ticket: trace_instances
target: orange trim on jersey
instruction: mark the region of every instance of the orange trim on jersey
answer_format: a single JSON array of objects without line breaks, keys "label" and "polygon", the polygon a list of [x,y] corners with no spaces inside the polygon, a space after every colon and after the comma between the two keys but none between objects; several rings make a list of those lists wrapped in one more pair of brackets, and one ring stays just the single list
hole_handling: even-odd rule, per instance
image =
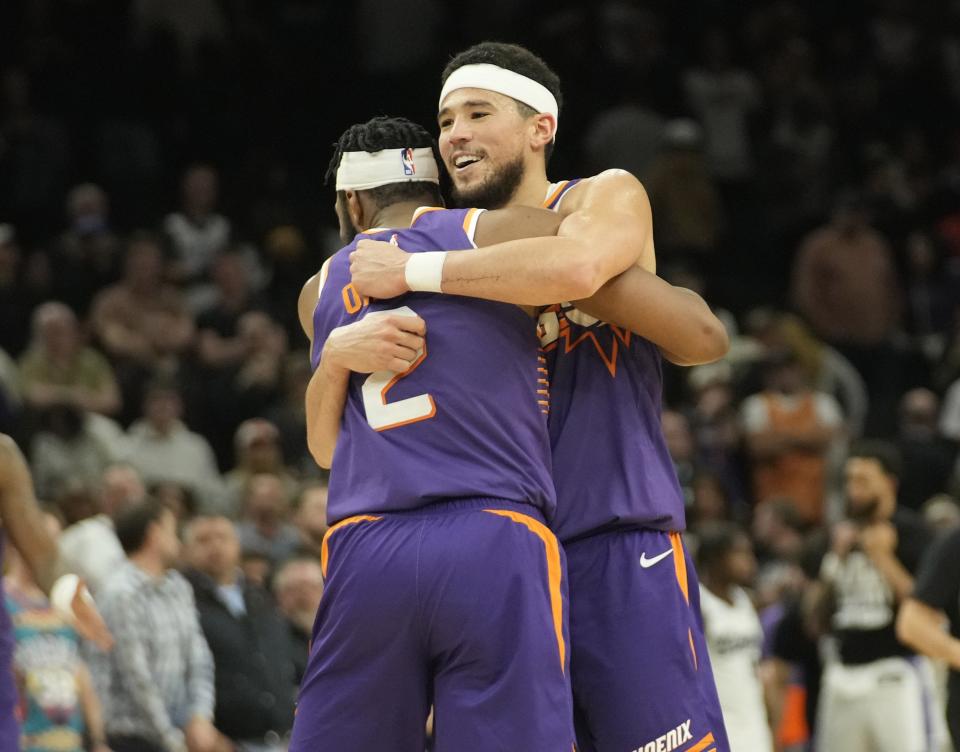
[{"label": "orange trim on jersey", "polygon": [[544,200],[543,208],[549,208],[552,203],[561,195],[570,181],[566,180],[560,182],[557,189]]},{"label": "orange trim on jersey", "polygon": [[550,599],[555,632],[558,645],[561,666],[561,670],[565,673],[566,659],[566,648],[563,630],[563,607],[561,586],[562,582],[562,567],[558,540],[554,534],[542,523],[531,517],[516,511],[495,509],[487,509],[483,511],[507,518],[519,524],[525,525],[529,530],[540,538],[544,542],[547,563],[549,595]]},{"label": "orange trim on jersey", "polygon": [[673,556],[677,580],[688,606],[690,602],[688,581],[684,551],[680,533],[676,532],[671,532],[669,536],[674,555]]},{"label": "orange trim on jersey", "polygon": [[688,627],[688,639],[690,648],[694,663],[695,670],[698,670],[698,659],[696,650],[693,638],[692,629]]},{"label": "orange trim on jersey", "polygon": [[685,750],[683,752],[702,752],[715,743],[715,739],[711,731],[701,740]]},{"label": "orange trim on jersey", "polygon": [[464,231],[468,238],[472,239],[470,229],[473,219],[479,210],[476,208],[469,209],[464,217],[462,225]]},{"label": "orange trim on jersey", "polygon": [[412,216],[411,222],[411,226],[417,222],[417,220],[429,212],[440,211],[444,210],[444,207],[433,207],[426,206],[422,207],[418,207]]},{"label": "orange trim on jersey", "polygon": [[321,567],[324,578],[326,578],[329,558],[329,539],[334,532],[345,526],[365,521],[377,521],[383,518],[378,516],[366,515],[358,515],[352,517],[346,518],[330,527],[324,536],[321,547]]},{"label": "orange trim on jersey", "polygon": [[[426,341],[424,341],[423,350],[419,358],[412,362],[409,368],[401,373],[397,373],[386,385],[381,392],[381,400],[384,406],[387,404],[387,392],[400,380],[408,376],[423,363],[427,356],[427,348]],[[432,395],[427,395],[431,405],[431,411],[427,414],[418,417],[376,428],[375,431],[380,432],[400,427],[432,418],[436,416],[436,404]]]}]

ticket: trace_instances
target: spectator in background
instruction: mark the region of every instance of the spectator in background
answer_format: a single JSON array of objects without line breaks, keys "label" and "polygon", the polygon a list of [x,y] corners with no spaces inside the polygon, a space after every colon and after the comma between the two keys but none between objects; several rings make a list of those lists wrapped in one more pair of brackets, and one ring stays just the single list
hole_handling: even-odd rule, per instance
[{"label": "spectator in background", "polygon": [[282,452],[293,472],[300,477],[316,477],[321,471],[309,451],[306,439],[306,417],[304,393],[312,375],[309,354],[304,351],[297,351],[285,356],[283,372],[283,393],[281,400],[265,413],[265,417],[271,421],[279,430]]},{"label": "spectator in background", "polygon": [[128,559],[110,576],[100,596],[104,617],[115,638],[116,644],[109,656],[109,690],[104,699],[109,746],[115,752],[229,752],[231,745],[212,725],[215,694],[212,658],[199,623],[192,588],[174,568],[179,559],[180,547],[173,513],[154,502],[147,501],[132,505],[117,516],[116,531]]},{"label": "spectator in background", "polygon": [[902,324],[903,298],[891,249],[885,238],[871,227],[868,210],[861,196],[847,192],[838,198],[830,224],[815,231],[805,238],[794,261],[791,284],[793,304],[820,336],[850,359],[871,388],[871,432],[884,432],[892,428],[883,413],[894,408],[901,378],[899,361],[890,348],[889,341]]},{"label": "spectator in background", "polygon": [[901,752],[907,749],[935,749],[928,733],[924,667],[911,662],[912,651],[897,639],[895,628],[897,612],[914,587],[914,574],[931,535],[916,515],[897,505],[899,459],[891,446],[864,441],[852,447],[845,468],[848,519],[833,526],[831,548],[823,560],[820,573],[825,602],[832,603],[831,630],[837,644],[838,660],[828,666],[823,676],[817,738],[825,750],[870,749],[880,752]]},{"label": "spectator in background", "polygon": [[319,557],[321,553],[323,539],[328,529],[327,518],[327,505],[328,489],[326,483],[311,483],[303,488],[299,494],[295,508],[294,523],[300,535],[301,549],[312,553]]},{"label": "spectator in background", "polygon": [[960,378],[947,389],[939,423],[939,428],[942,435],[947,439],[960,445]]},{"label": "spectator in background", "polygon": [[289,523],[290,505],[282,480],[274,475],[263,473],[252,476],[247,485],[239,528],[240,540],[244,550],[255,550],[266,552],[274,566],[292,556],[299,546],[301,538],[296,528]]},{"label": "spectator in background", "polygon": [[703,154],[703,131],[694,120],[678,119],[667,122],[664,132],[662,149],[650,168],[644,181],[657,221],[655,229],[657,248],[669,259],[681,257],[698,262],[702,270],[705,261],[709,266],[709,255],[718,248],[723,221],[721,200],[713,182]]},{"label": "spectator in background", "polygon": [[236,465],[224,475],[228,516],[235,518],[241,513],[243,496],[252,477],[257,474],[269,474],[280,478],[287,498],[292,501],[296,496],[299,484],[285,466],[280,443],[280,437],[276,426],[263,418],[253,418],[243,422],[237,429],[234,436],[234,443],[237,460]]},{"label": "spectator in background", "polygon": [[204,437],[189,430],[182,421],[183,401],[178,387],[170,381],[154,381],[145,390],[143,417],[132,425],[127,433],[126,458],[140,473],[147,484],[167,481],[183,485],[190,490],[203,510],[216,510],[222,506],[223,490],[213,451]]},{"label": "spectator in background", "polygon": [[50,406],[41,413],[39,420],[39,429],[33,439],[30,450],[31,466],[38,494],[44,498],[54,498],[67,485],[75,484],[94,485],[106,467],[116,459],[112,445],[96,432],[92,420],[75,406],[60,404]]},{"label": "spectator in background", "polygon": [[716,523],[701,529],[697,559],[700,578],[700,594],[705,636],[730,745],[731,752],[773,752],[773,745],[758,668],[761,655],[762,631],[757,612],[745,588],[751,585],[756,574],[756,562],[749,537],[733,524]]},{"label": "spectator in background", "polygon": [[214,724],[218,730],[232,740],[240,752],[263,752],[268,749],[279,750],[279,740],[292,728],[294,659],[288,650],[288,628],[266,591],[244,580],[240,568],[240,544],[233,523],[225,517],[200,516],[189,521],[184,533],[185,544],[186,576],[194,590],[201,625],[212,653],[215,667],[216,693]]},{"label": "spectator in background", "polygon": [[756,508],[751,529],[758,556],[762,564],[781,562],[798,563],[805,544],[804,531],[804,523],[792,498],[776,497]]},{"label": "spectator in background", "polygon": [[120,393],[110,364],[99,352],[83,345],[79,324],[73,311],[62,303],[48,301],[34,311],[32,324],[33,343],[20,360],[20,377],[26,404],[35,410],[42,410],[55,405],[68,405],[80,410],[112,415],[120,409]]},{"label": "spectator in background", "polygon": [[867,418],[869,403],[867,390],[862,377],[850,361],[839,352],[816,338],[800,318],[790,313],[771,316],[770,324],[773,330],[763,340],[768,347],[775,349],[786,346],[795,352],[807,375],[808,382],[815,391],[825,393],[834,397],[842,408],[848,433],[853,438],[859,438],[862,434]]},{"label": "spectator in background", "polygon": [[[15,640],[14,668],[23,712],[20,751],[25,752],[48,752],[52,749],[78,751],[84,748],[84,738],[91,739],[91,752],[109,752],[104,731],[101,703],[95,691],[89,670],[79,655],[79,638],[74,628],[54,609],[20,556],[15,551],[8,554],[8,572],[5,578],[6,606],[13,623]],[[49,533],[55,540],[60,532],[59,522],[48,513],[43,519]]]},{"label": "spectator in background", "polygon": [[898,502],[901,506],[918,511],[927,500],[947,488],[958,456],[957,445],[945,439],[940,435],[938,427],[940,404],[936,394],[926,388],[911,389],[901,399],[899,409],[899,431],[897,447],[903,462],[899,487]]},{"label": "spectator in background", "polygon": [[724,183],[740,183],[752,175],[754,168],[753,146],[750,134],[750,118],[760,105],[760,92],[756,81],[748,71],[736,67],[732,61],[727,38],[720,29],[712,29],[703,37],[703,64],[684,73],[683,88],[689,105],[704,128],[707,162],[714,177]]},{"label": "spectator in background", "polygon": [[939,355],[945,345],[945,336],[950,330],[954,306],[960,292],[946,271],[942,250],[936,246],[929,233],[914,230],[906,239],[905,258],[907,275],[905,291],[906,317],[907,330],[916,339],[919,346],[933,358]]},{"label": "spectator in background", "polygon": [[583,142],[586,161],[586,174],[593,174],[612,168],[624,169],[639,177],[646,175],[654,162],[664,133],[665,119],[644,97],[647,93],[642,88],[626,86],[621,89],[623,101],[598,113],[587,127]]},{"label": "spectator in background", "polygon": [[176,280],[189,286],[205,282],[216,255],[226,249],[230,241],[231,229],[230,221],[216,212],[219,195],[219,176],[214,167],[204,164],[196,164],[189,167],[184,174],[181,187],[181,209],[167,216],[164,222],[164,230],[171,242],[174,258],[173,275]]},{"label": "spectator in background", "polygon": [[72,188],[68,194],[66,203],[68,228],[55,242],[50,252],[50,261],[55,273],[52,279],[52,292],[56,298],[63,301],[84,318],[94,296],[99,290],[115,281],[120,264],[121,247],[118,239],[110,227],[110,209],[108,196],[100,187],[92,183],[83,183]]},{"label": "spectator in background", "polygon": [[295,557],[286,561],[278,568],[273,581],[273,592],[279,608],[286,620],[289,628],[290,644],[295,667],[295,683],[299,685],[306,667],[313,625],[323,592],[323,573],[321,565],[316,557]]},{"label": "spectator in background", "polygon": [[142,403],[141,382],[160,367],[173,368],[178,358],[192,342],[194,333],[193,321],[179,294],[164,282],[162,252],[158,241],[152,236],[140,233],[133,236],[128,243],[125,257],[123,277],[120,282],[101,291],[94,300],[91,315],[92,330],[116,368],[127,410],[134,409]]},{"label": "spectator in background", "polygon": [[693,407],[688,413],[691,428],[695,441],[698,468],[709,472],[722,483],[724,493],[730,500],[738,515],[742,513],[747,497],[744,486],[741,447],[742,439],[733,380],[733,369],[728,361],[719,362],[690,368],[687,375],[687,383],[692,395]]},{"label": "spectator in background", "polygon": [[104,470],[99,484],[98,507],[94,514],[73,523],[60,535],[58,543],[60,556],[66,569],[76,573],[83,578],[93,593],[99,592],[110,574],[124,562],[125,554],[116,533],[113,518],[130,506],[143,500],[145,496],[145,489],[140,476],[134,467],[124,464],[113,464]]},{"label": "spectator in background", "polygon": [[790,350],[770,355],[765,370],[765,391],[747,398],[742,405],[742,420],[749,454],[752,460],[755,498],[758,506],[775,497],[785,496],[793,499],[804,523],[817,524],[823,519],[826,485],[827,453],[832,441],[843,433],[842,419],[839,407],[830,395],[814,392],[806,385],[804,373],[795,355]]}]

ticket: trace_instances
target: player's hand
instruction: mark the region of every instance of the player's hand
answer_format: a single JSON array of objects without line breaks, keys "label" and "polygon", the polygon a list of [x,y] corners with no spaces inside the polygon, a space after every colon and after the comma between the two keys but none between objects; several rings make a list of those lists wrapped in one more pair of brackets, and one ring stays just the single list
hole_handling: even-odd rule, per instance
[{"label": "player's hand", "polygon": [[333,330],[324,345],[323,358],[326,363],[358,373],[370,373],[383,370],[402,372],[407,370],[423,349],[426,329],[425,321],[418,316],[403,315],[392,311],[370,312],[363,319]]},{"label": "player's hand", "polygon": [[98,610],[85,584],[81,581],[77,588],[71,604],[71,609],[75,620],[74,627],[80,636],[96,645],[102,651],[110,651],[114,644],[114,638]]},{"label": "player's hand", "polygon": [[888,521],[874,523],[865,527],[860,536],[861,544],[864,551],[871,558],[892,554],[895,550],[898,540],[896,528]]},{"label": "player's hand", "polygon": [[410,255],[392,243],[363,239],[358,242],[357,247],[350,255],[350,270],[353,284],[362,296],[379,299],[389,299],[409,292],[405,275],[406,262]]}]

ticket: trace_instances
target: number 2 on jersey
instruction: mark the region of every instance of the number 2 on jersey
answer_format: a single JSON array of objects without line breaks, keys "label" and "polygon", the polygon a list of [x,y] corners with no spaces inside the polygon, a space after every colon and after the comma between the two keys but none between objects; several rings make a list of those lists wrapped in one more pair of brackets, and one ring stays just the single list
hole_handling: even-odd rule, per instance
[{"label": "number 2 on jersey", "polygon": [[[364,382],[362,388],[362,397],[367,420],[369,425],[378,432],[391,429],[432,418],[436,413],[436,406],[431,395],[423,394],[388,403],[387,396],[390,389],[401,379],[411,374],[427,357],[426,344],[403,373],[385,370],[371,373]],[[408,316],[417,315],[410,307],[402,306],[385,312]]]}]

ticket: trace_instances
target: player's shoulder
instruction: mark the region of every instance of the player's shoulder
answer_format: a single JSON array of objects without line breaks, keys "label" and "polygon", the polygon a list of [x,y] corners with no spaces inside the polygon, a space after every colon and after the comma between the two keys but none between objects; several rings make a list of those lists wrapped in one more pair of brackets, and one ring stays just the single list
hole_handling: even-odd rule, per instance
[{"label": "player's shoulder", "polygon": [[566,190],[563,196],[563,212],[568,214],[587,204],[606,203],[608,197],[634,196],[639,200],[649,203],[647,192],[642,182],[631,172],[618,168],[612,168],[574,181],[566,181],[572,184]]}]

